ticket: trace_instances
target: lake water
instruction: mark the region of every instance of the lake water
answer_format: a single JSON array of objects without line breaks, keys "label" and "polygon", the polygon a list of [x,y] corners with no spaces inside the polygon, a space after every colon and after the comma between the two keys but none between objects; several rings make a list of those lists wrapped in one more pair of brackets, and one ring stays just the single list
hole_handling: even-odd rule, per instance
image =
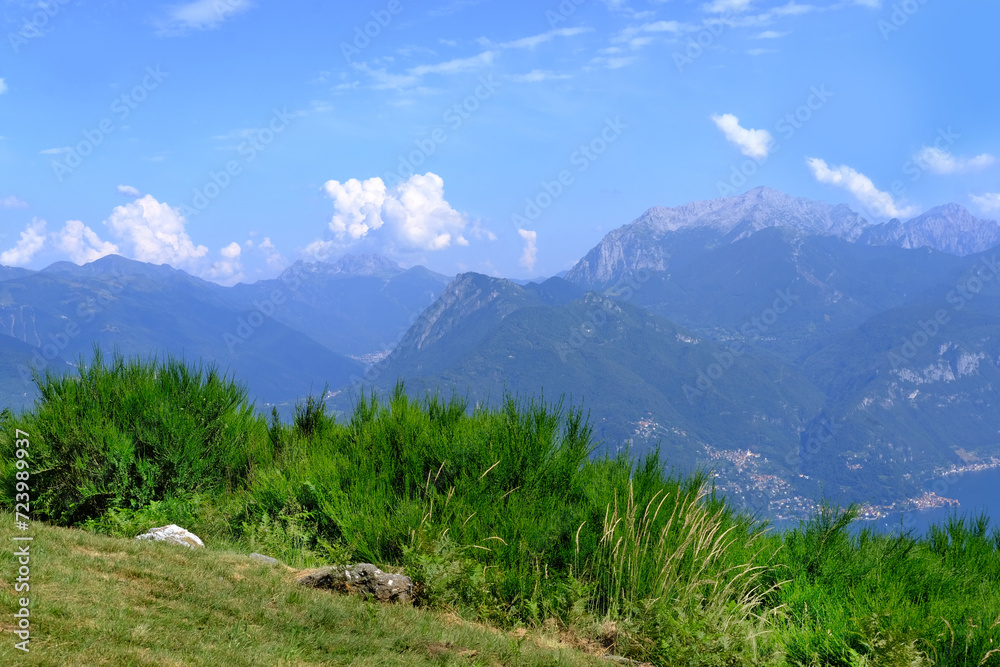
[{"label": "lake water", "polygon": [[931,524],[945,524],[949,517],[954,515],[972,517],[984,512],[990,517],[992,528],[1000,528],[1000,469],[995,468],[989,470],[959,474],[932,481],[925,485],[926,490],[933,491],[941,496],[958,500],[962,505],[957,508],[942,508],[894,514],[872,522],[857,522],[858,527],[875,526],[885,530],[898,530],[901,524],[907,529],[913,529],[917,535],[923,535]]},{"label": "lake water", "polygon": [[[873,528],[887,532],[898,532],[901,526],[906,530],[912,530],[916,536],[923,536],[931,524],[946,524],[950,516],[974,517],[983,512],[991,519],[991,528],[1000,529],[1000,467],[983,471],[969,472],[931,481],[925,485],[925,490],[934,492],[940,496],[960,501],[960,508],[947,507],[902,513],[895,513],[874,521],[857,521],[852,525],[852,529]],[[797,520],[779,521],[772,520],[771,525],[778,530],[796,529],[801,523]]]}]

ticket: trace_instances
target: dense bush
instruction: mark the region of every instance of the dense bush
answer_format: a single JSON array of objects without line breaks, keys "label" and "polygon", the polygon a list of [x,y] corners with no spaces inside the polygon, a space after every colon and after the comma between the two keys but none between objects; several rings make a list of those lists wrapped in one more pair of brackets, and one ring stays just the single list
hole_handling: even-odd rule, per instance
[{"label": "dense bush", "polygon": [[[33,510],[37,516],[66,526],[101,516],[110,510],[138,509],[176,493],[227,491],[248,474],[254,462],[268,460],[267,430],[247,405],[245,389],[211,368],[193,370],[178,360],[126,360],[116,353],[109,363],[97,349],[90,365],[80,364],[77,375],[35,375],[41,396],[36,408],[18,420],[19,427],[31,435],[31,473]],[[0,430],[0,483],[8,496],[14,489],[13,429]]]},{"label": "dense bush", "polygon": [[506,396],[496,409],[432,396],[417,402],[400,387],[382,400],[362,395],[346,423],[327,413],[322,398],[309,398],[297,407],[291,424],[254,414],[241,387],[210,369],[192,370],[177,360],[127,361],[98,355],[74,377],[38,377],[42,400],[25,415],[0,415],[0,490],[4,504],[13,507],[13,428],[30,432],[33,511],[52,522],[128,537],[155,525],[178,522],[212,543],[268,553],[294,566],[365,561],[406,570],[420,585],[419,603],[505,626],[551,622],[601,640],[618,652],[669,665],[1000,665],[1000,533],[989,533],[986,518],[956,519],[922,537],[852,530],[857,508],[824,507],[800,528],[777,534],[733,510],[713,494],[706,474],[669,475],[657,450],[637,462],[624,455],[594,459],[591,432],[581,412]]}]

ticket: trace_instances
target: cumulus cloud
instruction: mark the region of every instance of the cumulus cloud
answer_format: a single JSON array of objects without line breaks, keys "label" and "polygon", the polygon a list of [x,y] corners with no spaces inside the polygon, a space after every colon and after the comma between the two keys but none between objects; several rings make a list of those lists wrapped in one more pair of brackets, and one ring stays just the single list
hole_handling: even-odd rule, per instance
[{"label": "cumulus cloud", "polygon": [[265,237],[263,241],[259,243],[257,247],[264,255],[267,266],[272,269],[278,270],[282,270],[288,266],[287,262],[278,250],[269,237]]},{"label": "cumulus cloud", "polygon": [[770,133],[766,130],[747,129],[740,126],[738,118],[732,114],[712,114],[711,119],[724,134],[726,139],[738,147],[743,155],[760,160],[767,157],[774,139]]},{"label": "cumulus cloud", "polygon": [[980,196],[972,195],[971,199],[983,212],[988,213],[1000,212],[1000,193],[986,193]]},{"label": "cumulus cloud", "polygon": [[904,217],[916,214],[917,210],[913,207],[905,207],[897,205],[890,194],[877,189],[871,179],[848,166],[844,165],[832,168],[823,160],[818,158],[807,158],[807,163],[814,176],[819,182],[836,186],[848,191],[869,211],[873,214],[888,217]]},{"label": "cumulus cloud", "polygon": [[168,21],[161,27],[168,32],[182,32],[186,30],[203,30],[217,28],[226,20],[249,9],[252,3],[248,0],[197,0],[172,7],[168,13]]},{"label": "cumulus cloud", "polygon": [[537,259],[537,232],[533,230],[518,229],[518,233],[524,241],[524,248],[520,260],[520,264],[528,270],[533,270]]},{"label": "cumulus cloud", "polygon": [[231,286],[241,281],[244,277],[241,259],[242,247],[238,242],[233,242],[219,250],[221,258],[214,262],[210,268],[205,272],[204,277],[224,285]]},{"label": "cumulus cloud", "polygon": [[54,234],[56,247],[67,254],[72,262],[79,264],[85,264],[111,254],[117,254],[119,250],[118,246],[108,241],[102,241],[94,231],[79,220],[69,220],[62,229]]},{"label": "cumulus cloud", "polygon": [[925,169],[937,174],[947,174],[979,170],[991,166],[996,161],[993,156],[985,153],[972,158],[962,158],[954,156],[947,151],[934,147],[923,147],[913,158],[916,163]]},{"label": "cumulus cloud", "polygon": [[128,185],[118,185],[116,190],[120,194],[128,196],[140,197],[141,195],[140,191],[136,188],[132,186]]},{"label": "cumulus cloud", "polygon": [[28,203],[17,197],[12,195],[4,198],[0,199],[0,208],[5,208],[9,209],[16,208],[28,208]]},{"label": "cumulus cloud", "polygon": [[16,245],[0,254],[0,265],[15,266],[22,266],[28,264],[40,250],[44,247],[46,222],[35,217],[22,232]]},{"label": "cumulus cloud", "polygon": [[[444,183],[438,175],[429,172],[423,175],[415,175],[391,188],[387,188],[381,178],[376,177],[363,181],[351,179],[343,183],[335,180],[328,181],[324,186],[326,193],[334,201],[335,213],[328,225],[340,244],[345,244],[365,238],[372,232],[385,228],[390,243],[402,250],[440,250],[453,245],[469,245],[463,233],[468,224],[467,217],[453,209],[444,198]],[[330,241],[317,241],[306,250],[313,255],[331,250]]]},{"label": "cumulus cloud", "polygon": [[204,258],[208,252],[207,247],[193,244],[185,229],[186,221],[178,210],[158,201],[149,194],[129,204],[116,207],[109,218],[103,222],[115,238],[120,240],[135,260],[159,264],[170,264],[176,268],[195,267],[199,259]]}]

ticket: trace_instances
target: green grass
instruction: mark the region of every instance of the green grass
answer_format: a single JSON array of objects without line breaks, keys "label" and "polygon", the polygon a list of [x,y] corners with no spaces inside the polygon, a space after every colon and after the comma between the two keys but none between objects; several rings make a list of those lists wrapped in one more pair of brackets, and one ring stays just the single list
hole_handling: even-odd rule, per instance
[{"label": "green grass", "polygon": [[[848,531],[857,508],[826,507],[798,529],[777,534],[714,497],[704,472],[681,477],[666,473],[658,451],[637,462],[625,456],[594,458],[591,431],[580,411],[508,397],[499,409],[471,408],[462,400],[410,400],[400,386],[385,402],[361,396],[347,422],[335,420],[317,399],[303,402],[290,425],[251,412],[241,386],[210,369],[192,370],[173,360],[105,360],[98,355],[73,378],[39,377],[42,401],[28,413],[0,415],[0,499],[11,510],[18,480],[15,428],[30,433],[29,478],[34,519],[88,529],[70,534],[96,540],[94,533],[129,539],[153,526],[176,522],[203,537],[209,550],[170,558],[221,559],[231,571],[237,553],[260,551],[298,568],[334,563],[371,562],[387,570],[404,571],[420,585],[416,606],[505,630],[555,628],[575,641],[605,645],[616,653],[662,665],[949,665],[1000,666],[1000,533],[988,534],[986,518],[956,519],[920,538]],[[171,643],[143,638],[133,664],[211,663],[216,655],[176,658],[185,642],[211,632],[213,651],[223,651],[223,637],[274,644],[275,664],[309,661],[334,661],[332,644],[388,646],[399,655],[372,657],[372,664],[409,664],[410,646],[383,642],[381,629],[358,638],[332,637],[308,623],[298,628],[243,616],[258,603],[217,602],[214,582],[190,599],[220,613],[155,614],[174,599],[146,581],[128,601],[150,615],[148,634],[173,636]],[[63,604],[39,598],[39,614],[63,614],[86,624],[97,604],[70,596]],[[65,572],[60,587],[86,580],[84,561],[65,551],[38,566]],[[135,559],[128,572],[157,571],[144,546],[118,541],[114,550]],[[129,662],[130,638],[121,625],[105,662]],[[293,636],[269,640],[259,628],[282,627]],[[498,648],[482,664],[516,664]],[[203,619],[167,632],[163,624],[180,617]],[[132,623],[119,604],[106,612]],[[173,582],[179,575],[160,574],[150,581]],[[555,664],[539,655],[522,664]],[[73,651],[91,650],[81,636]],[[294,590],[296,601],[314,595]],[[247,590],[251,602],[263,593]]]},{"label": "green grass", "polygon": [[[0,664],[73,666],[122,665],[289,665],[470,665],[542,665],[580,667],[608,664],[560,641],[556,632],[537,632],[521,637],[416,607],[388,606],[297,585],[289,569],[260,564],[235,551],[213,548],[194,550],[169,545],[118,539],[82,531],[36,524],[31,531],[31,636],[28,654],[14,648],[13,615],[17,598],[12,584],[18,565],[9,548],[0,554],[0,604],[5,612],[0,620]],[[0,512],[0,543],[12,544],[13,514]]]}]

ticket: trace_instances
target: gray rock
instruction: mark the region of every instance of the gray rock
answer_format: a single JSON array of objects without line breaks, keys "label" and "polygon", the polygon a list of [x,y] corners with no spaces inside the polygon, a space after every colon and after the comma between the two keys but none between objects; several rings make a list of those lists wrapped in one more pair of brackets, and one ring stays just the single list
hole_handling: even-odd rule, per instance
[{"label": "gray rock", "polygon": [[249,558],[263,563],[275,565],[281,565],[280,561],[276,559],[262,554],[256,553],[250,553]]},{"label": "gray rock", "polygon": [[298,583],[307,586],[347,593],[374,597],[378,601],[387,602],[412,603],[413,591],[413,581],[407,576],[383,572],[373,565],[362,563],[352,567],[336,566],[302,571],[297,579]]},{"label": "gray rock", "polygon": [[192,533],[174,524],[149,529],[146,533],[136,536],[135,540],[149,540],[160,541],[192,548],[203,548],[204,545],[200,538]]}]

